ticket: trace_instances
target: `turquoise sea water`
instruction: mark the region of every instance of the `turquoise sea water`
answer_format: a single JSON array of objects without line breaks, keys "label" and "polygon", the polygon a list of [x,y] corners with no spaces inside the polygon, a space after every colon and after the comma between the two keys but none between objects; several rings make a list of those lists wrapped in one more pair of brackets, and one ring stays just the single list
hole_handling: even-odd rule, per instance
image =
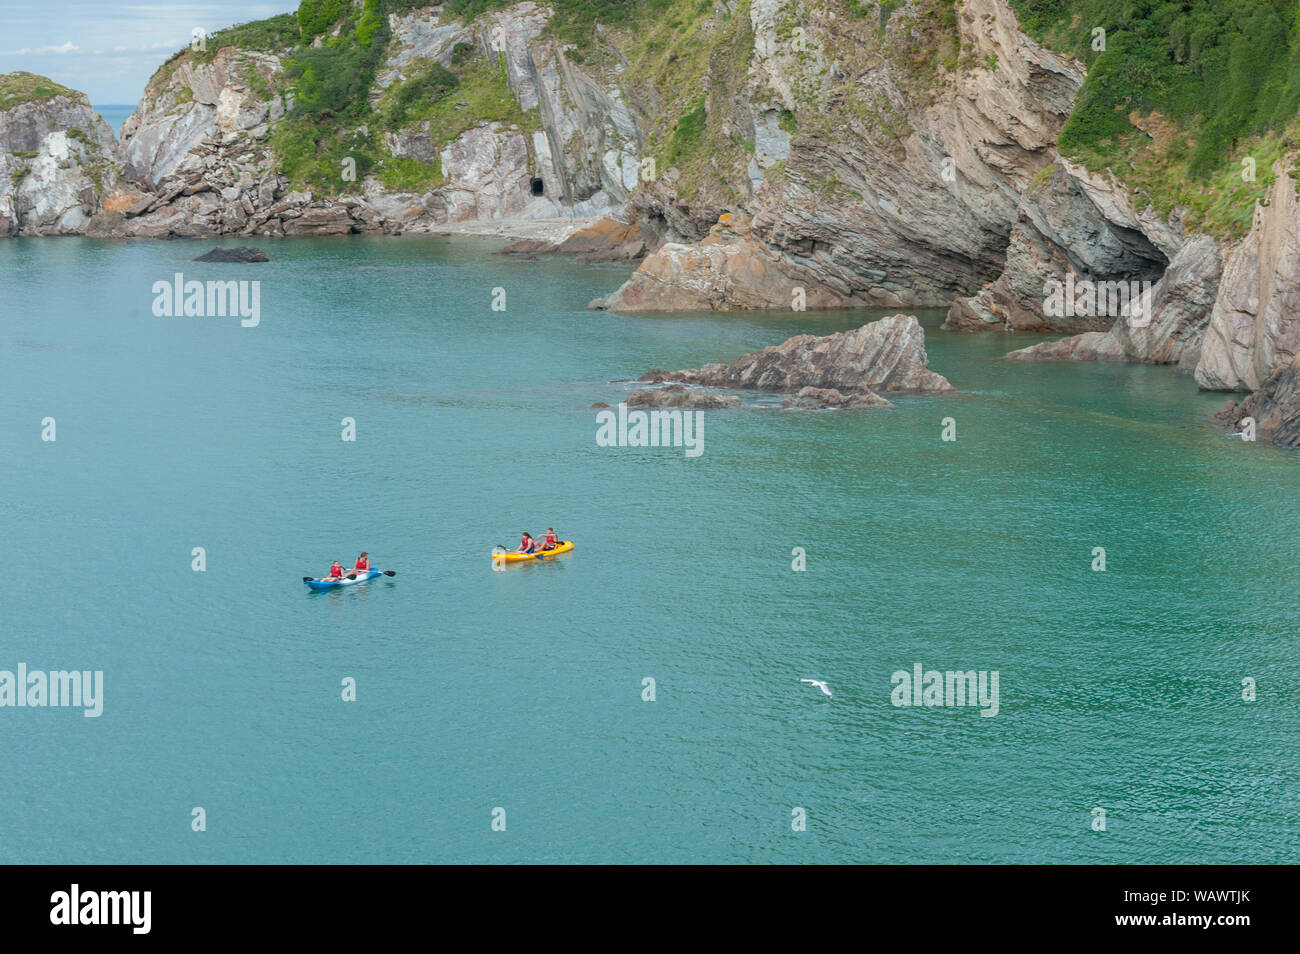
[{"label": "turquoise sea water", "polygon": [[[0,529],[10,573],[0,612],[0,668],[103,670],[104,714],[95,720],[68,709],[0,708],[0,862],[1300,862],[1297,726],[1300,456],[1226,438],[1207,419],[1223,400],[1164,367],[1010,364],[999,356],[1035,338],[947,335],[924,313],[931,365],[962,390],[958,396],[898,398],[895,410],[848,413],[745,408],[706,415],[705,450],[597,447],[594,401],[617,402],[631,387],[611,380],[734,357],[799,332],[831,333],[877,316],[860,313],[641,317],[586,312],[585,302],[619,284],[626,269],[500,257],[485,239],[258,240],[273,262],[232,267],[191,262],[208,243],[47,239],[0,242]],[[1000,711],[891,706],[891,673],[919,664],[939,670],[997,670]],[[260,319],[154,317],[152,285],[181,271],[188,279],[260,279]],[[489,549],[552,525],[578,547],[552,563],[492,571]],[[395,579],[313,595],[299,581],[365,549]],[[955,418],[957,441],[940,441],[942,418]],[[1106,548],[1107,572],[1092,572],[1093,547]],[[792,572],[792,548],[806,548],[807,571]],[[341,701],[343,678],[357,680],[357,702]],[[192,548],[206,548],[206,572],[191,570]],[[342,418],[356,419],[356,442],[341,440]],[[207,831],[191,831],[193,807],[206,810]],[[1089,828],[1095,807],[1107,810],[1107,831]],[[656,680],[656,702],[641,701],[643,678]],[[56,419],[56,442],[40,440],[45,417]],[[505,288],[507,311],[492,311],[493,288]],[[807,831],[792,831],[793,809],[806,809]],[[1242,701],[1244,678],[1257,681],[1258,700]],[[492,831],[493,809],[505,809],[506,831]],[[799,679],[826,679],[831,700]]]},{"label": "turquoise sea water", "polygon": [[92,106],[110,126],[116,136],[120,139],[122,125],[135,111],[137,107],[133,104],[105,104]]}]

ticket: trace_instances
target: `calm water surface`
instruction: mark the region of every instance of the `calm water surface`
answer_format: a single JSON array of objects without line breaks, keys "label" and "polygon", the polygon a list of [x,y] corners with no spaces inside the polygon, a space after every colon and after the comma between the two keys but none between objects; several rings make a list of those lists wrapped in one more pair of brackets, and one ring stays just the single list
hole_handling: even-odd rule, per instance
[{"label": "calm water surface", "polygon": [[[618,402],[641,372],[729,359],[796,334],[853,328],[879,313],[634,317],[587,312],[584,303],[618,285],[626,269],[501,258],[487,240],[257,240],[274,262],[250,267],[192,263],[207,243],[54,239],[0,242],[0,530],[11,571],[0,614],[0,668],[104,670],[104,714],[96,720],[65,709],[0,709],[0,862],[1300,862],[1298,770],[1300,455],[1225,438],[1207,419],[1223,400],[1164,367],[1010,364],[1000,356],[1037,338],[947,335],[924,313],[931,365],[962,390],[957,396],[899,398],[893,411],[790,413],[754,405],[706,416],[705,452],[596,446],[594,401]],[[190,279],[260,279],[261,320],[154,317],[152,284],[180,272]],[[998,670],[1001,709],[892,707],[890,674],[918,662],[931,669]],[[489,548],[551,525],[578,547],[555,562],[492,572]],[[365,549],[397,578],[314,595],[299,581]],[[1095,806],[1109,813],[1105,834],[1088,827]],[[791,831],[792,808],[807,809],[808,831]],[[57,419],[57,442],[40,441],[44,417]],[[191,571],[192,548],[206,548],[207,572]],[[357,702],[340,700],[343,678],[357,679]],[[792,548],[806,548],[807,572],[792,572]],[[207,831],[190,831],[193,807],[206,809]],[[1093,547],[1106,548],[1107,572],[1092,572]],[[939,440],[944,417],[956,419],[957,441]],[[657,702],[641,701],[643,678],[656,679]],[[341,440],[342,418],[356,419],[356,442]],[[490,830],[495,807],[506,809],[507,831]],[[1258,701],[1241,700],[1245,677],[1257,681]],[[827,679],[832,700],[798,681]],[[507,311],[490,309],[496,287],[506,289]]]}]

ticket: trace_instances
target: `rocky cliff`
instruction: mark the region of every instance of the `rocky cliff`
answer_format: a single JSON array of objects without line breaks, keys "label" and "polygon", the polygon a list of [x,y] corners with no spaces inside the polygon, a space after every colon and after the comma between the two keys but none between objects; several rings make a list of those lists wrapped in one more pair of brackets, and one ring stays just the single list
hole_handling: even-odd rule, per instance
[{"label": "rocky cliff", "polygon": [[1257,428],[1256,439],[1262,437],[1281,447],[1300,448],[1300,359],[1295,359],[1278,367],[1262,383],[1259,389],[1239,403],[1231,402],[1217,416],[1222,423],[1237,431],[1245,418],[1254,419]]},{"label": "rocky cliff", "polygon": [[[387,42],[365,93],[367,107],[355,126],[329,115],[294,124],[301,74],[294,75],[295,48],[255,51],[226,46],[201,54],[185,51],[154,76],[136,114],[123,129],[122,158],[130,189],[123,231],[138,235],[399,233],[428,231],[443,223],[487,219],[573,217],[620,210],[636,180],[637,126],[615,87],[601,82],[564,57],[556,41],[542,37],[551,9],[527,2],[466,21],[432,6],[387,15]],[[311,153],[333,152],[303,177],[290,161],[295,135],[306,131]],[[349,20],[314,41],[314,49],[347,43]],[[430,92],[430,75],[448,76],[456,85]]]},{"label": "rocky cliff", "polygon": [[[1273,169],[1273,183],[1264,202],[1256,207],[1249,232],[1240,242],[1220,243],[1202,233],[1182,237],[1169,265],[1154,285],[1149,315],[1120,314],[1105,332],[1094,331],[1012,352],[1010,357],[1022,360],[1105,360],[1171,364],[1193,373],[1199,386],[1207,390],[1243,391],[1256,389],[1274,371],[1288,365],[1300,350],[1300,218],[1291,163],[1278,162]],[[1043,239],[1039,231],[1035,255],[1012,247],[1005,275],[976,299],[1009,315],[1013,306],[1030,309],[1034,282],[1061,276],[1048,262],[1057,261],[1042,250],[1082,247],[1083,237],[1064,246]],[[1006,277],[1016,270],[1026,274],[1019,299]],[[1168,229],[1143,226],[1155,239],[1168,240]],[[953,310],[965,317],[970,306],[960,302]]]},{"label": "rocky cliff", "polygon": [[85,95],[61,86],[46,78],[22,72],[0,75],[0,237],[19,235],[55,235],[82,234],[91,218],[101,212],[104,196],[117,182],[116,140],[110,128],[91,107]]},{"label": "rocky cliff", "polygon": [[[584,70],[570,46],[545,33],[552,10],[529,1],[469,18],[447,14],[441,5],[384,4],[366,0],[321,35],[300,37],[296,28],[253,24],[216,34],[200,49],[187,49],[172,57],[151,79],[135,113],[123,127],[120,146],[80,93],[68,90],[27,100],[7,95],[0,116],[5,181],[0,202],[8,233],[88,233],[139,236],[281,235],[427,231],[441,224],[477,220],[579,217],[621,213],[638,182],[641,131],[637,114],[625,104],[615,68]],[[361,98],[347,93],[348,113],[299,108],[329,69],[355,70],[365,82]],[[368,69],[358,58],[311,61],[312,52],[361,49],[357,37],[370,10],[387,11],[382,24],[377,61]],[[56,85],[35,76],[25,86],[54,89]],[[26,74],[10,74],[7,82],[17,90]],[[23,172],[31,181],[11,189]]]},{"label": "rocky cliff", "polygon": [[[1013,353],[1016,359],[1136,361],[1176,365],[1207,389],[1250,391],[1274,381],[1300,350],[1300,246],[1291,127],[1239,124],[1241,144],[1224,133],[1241,109],[1221,114],[1214,129],[1127,106],[1149,98],[1125,70],[1176,68],[1259,21],[1231,19],[1216,36],[1149,54],[1078,52],[1101,70],[1093,83],[1080,61],[1060,50],[1084,49],[1061,13],[1024,0],[725,0],[650,0],[638,5],[490,0],[353,0],[231,28],[169,59],[152,78],[118,145],[81,95],[29,74],[8,74],[0,87],[0,233],[151,236],[272,235],[427,232],[466,222],[568,219],[584,225],[557,247],[595,259],[644,260],[627,282],[592,307],[642,311],[947,306],[949,331],[1059,331],[1072,336]],[[1282,74],[1268,92],[1283,120],[1295,110]],[[1179,16],[1179,4],[1157,3],[1134,17]],[[1196,66],[1209,91],[1216,61],[1201,59]],[[1031,14],[1032,39],[1011,4]],[[1196,168],[1209,154],[1217,179]]]},{"label": "rocky cliff", "polygon": [[[1019,31],[1005,0],[970,0],[960,5],[926,2],[871,9],[872,16],[853,15],[857,5],[756,0],[747,7],[753,50],[733,91],[712,73],[703,93],[705,113],[754,146],[740,200],[747,214],[723,221],[698,243],[668,243],[642,265],[625,286],[594,305],[612,310],[657,310],[928,305],[939,306],[993,278],[1001,268],[1020,196],[1056,156],[1055,142],[1083,77],[1080,65],[1040,47]],[[638,207],[653,215],[683,197],[675,167],[637,197]]]}]

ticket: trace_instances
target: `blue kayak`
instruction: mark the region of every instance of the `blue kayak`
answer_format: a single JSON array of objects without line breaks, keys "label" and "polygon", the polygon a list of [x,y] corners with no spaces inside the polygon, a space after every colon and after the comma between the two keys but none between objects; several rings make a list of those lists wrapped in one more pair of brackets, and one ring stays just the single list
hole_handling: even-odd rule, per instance
[{"label": "blue kayak", "polygon": [[349,579],[345,577],[339,580],[329,580],[305,579],[304,583],[310,588],[316,590],[324,590],[365,582],[378,576],[382,575],[383,571],[372,569],[363,573],[357,574],[355,579]]}]

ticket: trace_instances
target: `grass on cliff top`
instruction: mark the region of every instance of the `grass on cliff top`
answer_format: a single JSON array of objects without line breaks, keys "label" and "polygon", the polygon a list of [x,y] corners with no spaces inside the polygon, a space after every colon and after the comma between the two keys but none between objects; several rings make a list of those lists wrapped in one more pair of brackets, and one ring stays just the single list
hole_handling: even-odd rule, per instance
[{"label": "grass on cliff top", "polygon": [[61,95],[77,100],[85,100],[84,94],[61,85],[43,76],[27,72],[19,71],[0,75],[0,110],[5,110],[23,103],[44,101]]},{"label": "grass on cliff top", "polygon": [[[552,8],[552,16],[546,27],[548,33],[563,42],[577,44],[580,48],[586,45],[594,35],[596,25],[617,28],[647,23],[674,4],[674,0],[544,0],[544,5]],[[450,17],[468,21],[488,11],[513,6],[519,0],[445,0],[443,11]],[[400,0],[403,5],[417,6],[426,5],[427,0]]]},{"label": "grass on cliff top", "polygon": [[[1058,143],[1062,153],[1097,171],[1108,168],[1126,184],[1146,193],[1154,207],[1163,212],[1181,204],[1189,207],[1189,224],[1221,238],[1239,237],[1250,222],[1255,200],[1265,195],[1272,157],[1276,158],[1300,107],[1300,0],[1077,0],[1067,6],[1056,0],[1011,0],[1023,27],[1046,45],[1083,60],[1089,73]],[[1254,183],[1241,180],[1241,159],[1254,148],[1258,174]]]},{"label": "grass on cliff top", "polygon": [[234,46],[242,50],[261,52],[278,52],[293,48],[301,42],[298,27],[293,14],[281,14],[267,19],[238,24],[216,32],[207,38],[206,44],[208,56],[224,46]]}]

